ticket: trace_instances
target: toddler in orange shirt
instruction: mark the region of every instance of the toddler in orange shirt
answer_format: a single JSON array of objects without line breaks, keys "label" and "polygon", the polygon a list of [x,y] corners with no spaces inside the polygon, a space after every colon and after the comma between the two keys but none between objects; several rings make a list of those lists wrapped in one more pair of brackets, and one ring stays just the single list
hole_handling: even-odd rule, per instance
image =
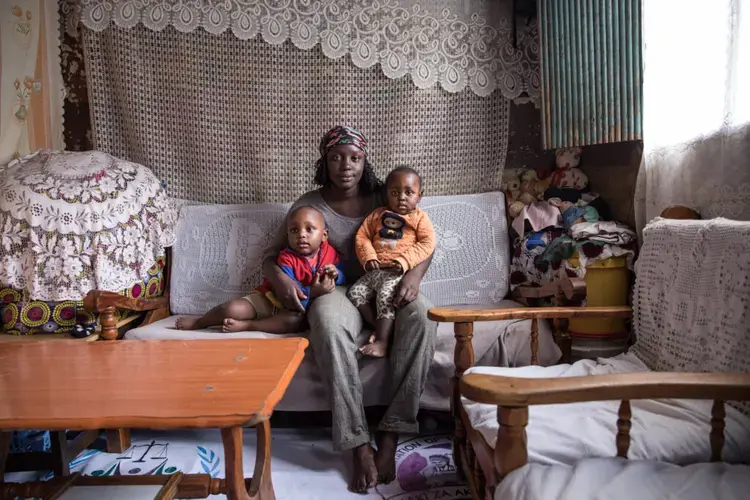
[{"label": "toddler in orange shirt", "polygon": [[427,214],[417,206],[422,196],[421,178],[413,168],[399,167],[391,172],[386,179],[386,192],[387,206],[376,209],[364,221],[358,231],[355,240],[356,255],[367,273],[348,290],[348,297],[366,319],[372,321],[373,315],[371,301],[375,300],[374,334],[370,336],[368,343],[358,349],[362,354],[374,357],[385,357],[395,317],[393,298],[404,273],[424,261],[433,253],[435,246],[434,230]]}]

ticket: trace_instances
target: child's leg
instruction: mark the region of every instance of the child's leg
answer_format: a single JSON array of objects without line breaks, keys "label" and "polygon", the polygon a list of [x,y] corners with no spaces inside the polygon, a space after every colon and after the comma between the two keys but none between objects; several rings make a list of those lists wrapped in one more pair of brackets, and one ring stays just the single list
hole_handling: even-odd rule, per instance
[{"label": "child's leg", "polygon": [[361,306],[357,308],[361,315],[363,319],[365,324],[374,327],[376,323],[376,314],[374,304],[372,301],[368,301],[368,302]]},{"label": "child's leg", "polygon": [[353,304],[361,313],[365,321],[372,320],[370,324],[374,324],[374,315],[370,306],[371,301],[375,296],[379,279],[380,271],[370,271],[358,280],[348,289],[347,296]]},{"label": "child's leg", "polygon": [[375,324],[374,340],[371,338],[370,343],[360,348],[360,352],[366,355],[374,357],[383,357],[387,354],[389,342],[395,319],[395,309],[393,306],[393,299],[402,275],[390,274],[382,282],[377,292],[376,300],[377,318]]},{"label": "child's leg", "polygon": [[307,327],[307,323],[305,315],[300,313],[288,311],[284,311],[275,315],[261,319],[249,320],[234,320],[229,318],[225,320],[222,329],[223,332],[254,331],[276,334],[299,333],[303,332]]},{"label": "child's leg", "polygon": [[347,295],[350,300],[357,308],[361,315],[365,323],[371,326],[375,326],[375,321],[376,317],[372,301],[375,295],[381,271],[370,271],[361,278],[348,290]]},{"label": "child's leg", "polygon": [[239,298],[219,305],[213,308],[198,319],[179,317],[175,323],[175,328],[183,330],[196,330],[203,329],[214,326],[221,326],[226,318],[231,318],[239,320],[246,320],[256,318],[256,310],[249,300],[245,298]]}]

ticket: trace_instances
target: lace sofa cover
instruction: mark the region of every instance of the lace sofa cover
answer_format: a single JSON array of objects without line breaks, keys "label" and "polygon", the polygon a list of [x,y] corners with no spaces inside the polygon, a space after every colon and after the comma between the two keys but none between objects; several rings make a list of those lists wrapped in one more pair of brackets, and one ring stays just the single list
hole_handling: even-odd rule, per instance
[{"label": "lace sofa cover", "polygon": [[148,168],[98,152],[79,153],[44,150],[12,162],[0,175],[0,299],[2,306],[3,330],[7,333],[55,332],[69,329],[76,323],[92,323],[95,319],[79,307],[81,300],[91,288],[119,292],[135,297],[160,295],[163,291],[164,248],[173,244],[176,214],[160,182]]},{"label": "lace sofa cover", "polygon": [[[198,315],[223,302],[246,294],[262,281],[262,253],[282,222],[289,204],[266,204],[262,205],[219,205],[183,206],[177,229],[179,236],[174,250],[170,297],[172,313]],[[504,214],[504,197],[501,192],[475,195],[425,197],[420,205],[429,215],[436,232],[436,249],[431,266],[421,285],[421,291],[437,306],[499,303],[508,293],[509,250],[507,224]]]}]

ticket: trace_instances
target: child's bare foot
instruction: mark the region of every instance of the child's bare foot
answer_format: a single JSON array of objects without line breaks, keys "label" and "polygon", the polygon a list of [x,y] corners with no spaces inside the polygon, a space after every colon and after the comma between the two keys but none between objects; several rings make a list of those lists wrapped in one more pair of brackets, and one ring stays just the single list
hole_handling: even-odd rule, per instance
[{"label": "child's bare foot", "polygon": [[200,318],[178,317],[175,322],[175,329],[182,330],[196,330],[201,328],[196,325]]},{"label": "child's bare foot", "polygon": [[366,344],[359,348],[359,350],[363,355],[378,358],[387,356],[388,340],[374,340],[367,344]]},{"label": "child's bare foot", "polygon": [[227,333],[231,332],[252,331],[255,329],[252,326],[253,322],[249,320],[238,320],[230,318],[225,318],[222,325],[222,332]]}]

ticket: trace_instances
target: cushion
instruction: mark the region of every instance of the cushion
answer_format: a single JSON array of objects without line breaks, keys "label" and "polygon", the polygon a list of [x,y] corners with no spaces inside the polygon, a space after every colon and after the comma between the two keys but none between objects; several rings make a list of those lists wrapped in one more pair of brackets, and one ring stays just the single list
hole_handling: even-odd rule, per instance
[{"label": "cushion", "polygon": [[[530,406],[527,430],[529,461],[543,464],[561,464],[572,465],[583,458],[616,456],[616,424],[620,401],[597,401],[581,403]],[[709,439],[712,401],[680,400],[631,400],[632,424],[629,457],[633,459],[654,459],[679,464],[707,461],[711,456]],[[477,367],[469,369],[466,373],[482,373],[511,377],[533,378],[564,377],[620,373],[649,372],[648,368],[631,352],[612,358],[601,358],[597,360],[581,360],[572,365],[564,364],[547,367],[533,366],[511,369],[507,368]],[[744,462],[750,454],[750,419],[732,407],[726,406],[724,460],[730,462]],[[463,398],[462,402],[473,428],[479,431],[490,446],[495,447],[498,427],[496,406],[477,403]]]},{"label": "cushion", "polygon": [[[477,365],[523,366],[530,364],[530,320],[511,320],[505,321],[475,323],[473,343]],[[454,341],[453,324],[441,322],[438,326],[435,353],[421,401],[422,408],[448,411],[451,391],[450,380],[454,372],[453,357]],[[320,411],[329,409],[329,402],[323,382],[319,376],[312,349],[308,348],[302,363],[277,409],[291,411]],[[183,331],[174,329],[175,315],[149,325],[131,330],[125,334],[125,338],[142,340],[236,338],[271,338],[279,336],[257,332],[220,333],[216,330]],[[364,358],[360,362],[360,376],[364,390],[364,404],[368,406],[386,404],[388,400],[385,385],[387,372],[387,359]],[[540,322],[539,343],[539,361],[543,364],[552,364],[560,358],[560,352],[554,342],[547,322]],[[503,308],[520,307],[517,303],[505,300],[498,306]],[[359,342],[364,343],[370,333],[365,329],[360,335]]]},{"label": "cushion", "polygon": [[[283,219],[290,204],[259,204],[255,205],[186,205],[181,208],[177,230],[177,241],[174,247],[171,282],[171,309],[173,313],[198,315],[223,302],[242,296],[259,284],[262,278],[262,254]],[[436,232],[436,249],[432,264],[422,283],[421,290],[435,306],[500,303],[508,291],[509,246],[503,193],[496,192],[483,194],[424,198],[420,206],[428,213]]]},{"label": "cushion", "polygon": [[512,500],[516,499],[533,500],[656,500],[669,499],[692,500],[727,500],[745,498],[750,490],[750,466],[721,463],[699,463],[683,467],[651,460],[628,460],[620,458],[596,458],[579,461],[574,466],[529,464],[510,473],[495,490],[494,500]]}]

